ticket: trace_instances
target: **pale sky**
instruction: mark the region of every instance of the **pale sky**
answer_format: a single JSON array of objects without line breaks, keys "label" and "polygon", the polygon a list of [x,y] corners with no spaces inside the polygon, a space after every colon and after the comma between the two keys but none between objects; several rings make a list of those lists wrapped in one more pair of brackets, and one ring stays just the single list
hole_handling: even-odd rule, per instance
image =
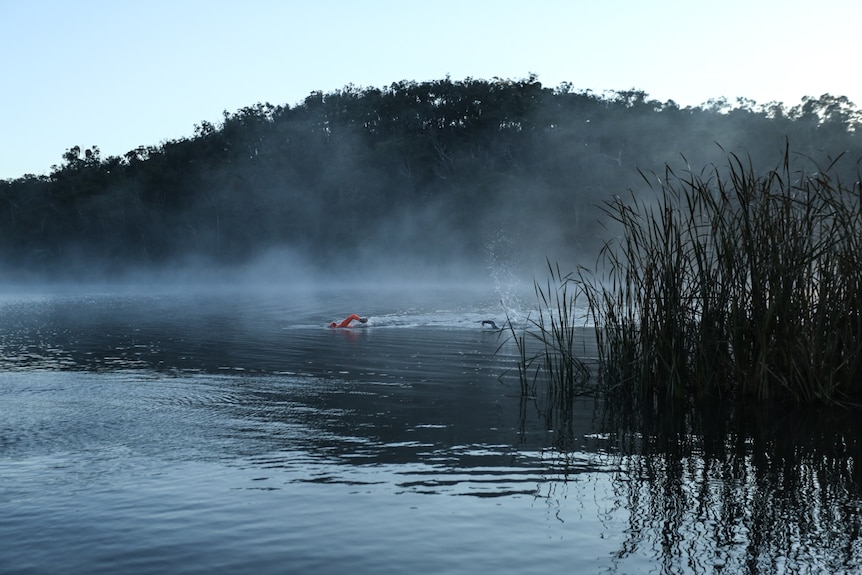
[{"label": "pale sky", "polygon": [[383,87],[400,80],[523,78],[534,72],[547,88],[570,81],[578,91],[643,90],[653,99],[695,106],[720,97],[797,105],[803,96],[843,95],[862,108],[862,77],[859,68],[862,3],[858,0],[718,0],[438,0],[434,2],[382,0],[0,0],[0,179],[47,173],[69,147],[99,145],[103,158],[193,134],[195,125],[204,120],[219,124],[223,114],[260,102],[295,105],[316,89],[327,93],[347,85]]}]

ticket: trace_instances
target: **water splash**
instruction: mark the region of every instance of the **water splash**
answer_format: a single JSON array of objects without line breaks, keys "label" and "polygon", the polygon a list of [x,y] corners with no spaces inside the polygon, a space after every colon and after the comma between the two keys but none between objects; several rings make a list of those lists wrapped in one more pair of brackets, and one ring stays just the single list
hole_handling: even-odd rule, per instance
[{"label": "water splash", "polygon": [[502,310],[510,321],[520,323],[527,317],[528,313],[523,303],[524,294],[528,293],[527,285],[522,270],[526,268],[521,264],[516,241],[507,230],[498,230],[489,237],[485,245],[488,263],[487,267],[493,283],[495,295],[502,306]]}]

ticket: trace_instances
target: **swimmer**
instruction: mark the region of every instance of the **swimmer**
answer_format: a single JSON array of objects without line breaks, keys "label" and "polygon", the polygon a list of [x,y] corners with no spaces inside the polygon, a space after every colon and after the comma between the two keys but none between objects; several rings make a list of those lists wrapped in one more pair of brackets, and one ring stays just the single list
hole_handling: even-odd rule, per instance
[{"label": "swimmer", "polygon": [[345,328],[350,327],[351,321],[357,321],[361,323],[367,323],[368,319],[367,317],[361,317],[355,314],[352,314],[346,318],[342,321],[340,323],[332,322],[329,325],[330,328]]},{"label": "swimmer", "polygon": [[497,330],[501,329],[501,328],[497,326],[495,322],[492,320],[483,320],[481,323],[484,328],[487,324],[491,329]]}]

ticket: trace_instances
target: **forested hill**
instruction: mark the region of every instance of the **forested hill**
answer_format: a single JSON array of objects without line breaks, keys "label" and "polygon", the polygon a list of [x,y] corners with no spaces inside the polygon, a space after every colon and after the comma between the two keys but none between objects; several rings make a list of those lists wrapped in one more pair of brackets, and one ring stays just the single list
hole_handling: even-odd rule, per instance
[{"label": "forested hill", "polygon": [[314,92],[297,106],[259,104],[224,115],[223,123],[196,125],[194,137],[131,150],[122,157],[101,157],[98,147],[71,147],[48,175],[0,181],[0,262],[7,278],[21,270],[54,275],[122,271],[141,266],[158,267],[191,260],[216,264],[247,262],[272,249],[284,249],[314,262],[371,261],[376,257],[433,265],[456,258],[482,263],[496,248],[527,259],[592,260],[601,230],[597,205],[610,196],[645,186],[639,171],[662,173],[666,164],[698,171],[711,163],[725,164],[727,152],[735,152],[761,170],[776,167],[788,141],[792,151],[823,162],[844,152],[852,178],[862,153],[859,111],[845,98],[826,95],[796,104],[712,101],[701,107],[679,107],[673,102],[656,102],[638,90],[599,95],[562,85],[551,90],[532,77],[523,80],[400,82],[384,88],[347,88],[329,93]]}]

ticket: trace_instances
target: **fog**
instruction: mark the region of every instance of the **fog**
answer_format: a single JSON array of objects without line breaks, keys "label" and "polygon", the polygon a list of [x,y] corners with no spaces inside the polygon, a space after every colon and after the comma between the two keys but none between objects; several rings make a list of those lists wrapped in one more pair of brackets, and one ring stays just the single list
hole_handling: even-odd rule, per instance
[{"label": "fog", "polygon": [[202,122],[193,138],[134,149],[122,157],[101,158],[97,148],[71,147],[49,177],[0,181],[0,268],[7,283],[34,286],[38,283],[147,286],[270,286],[428,284],[524,283],[546,278],[548,261],[565,271],[594,266],[601,247],[617,233],[601,206],[612,197],[651,194],[650,182],[659,186],[669,165],[678,174],[720,170],[734,153],[757,170],[775,169],[789,145],[795,156],[825,161],[846,152],[853,177],[854,159],[862,156],[855,130],[860,118],[853,105],[828,95],[792,109],[779,103],[717,102],[706,108],[680,108],[672,102],[656,102],[637,90],[600,97],[565,86],[549,90],[533,77],[519,81],[399,82],[383,89],[350,87],[330,93],[314,93],[296,107],[259,104],[226,115],[220,126]]}]

